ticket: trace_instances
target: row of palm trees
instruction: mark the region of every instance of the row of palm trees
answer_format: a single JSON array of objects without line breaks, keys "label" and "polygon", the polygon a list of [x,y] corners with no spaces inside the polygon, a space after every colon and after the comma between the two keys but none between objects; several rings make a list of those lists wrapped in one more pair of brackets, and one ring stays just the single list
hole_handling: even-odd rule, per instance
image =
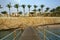
[{"label": "row of palm trees", "polygon": [[[25,13],[25,9],[26,5],[24,5],[24,4],[20,6],[19,4],[15,4],[14,7],[15,9],[16,7],[17,11],[16,15],[17,15],[19,7],[22,7],[23,9],[23,13]],[[9,9],[9,13],[10,15],[10,11],[13,6],[12,6],[10,2],[9,5],[8,3],[6,7]],[[38,11],[40,12],[41,10],[43,12],[43,9],[44,5],[41,5],[41,9],[39,7]],[[29,10],[30,13],[30,7],[31,9],[32,5],[27,5],[27,6]],[[34,6],[34,10],[32,10],[36,12],[36,8],[39,6],[35,5]],[[3,8],[0,4],[0,9]],[[48,7],[46,11],[50,9]]]},{"label": "row of palm trees", "polygon": [[57,7],[52,9],[50,12],[53,12],[54,17],[55,16],[59,16],[60,18],[60,6]]},{"label": "row of palm trees", "polygon": [[[12,7],[16,8],[17,10],[16,16],[17,14],[19,10],[18,11],[19,7],[21,7],[23,8],[23,14],[24,12],[23,16],[25,13],[25,9],[26,5],[24,5],[24,4],[20,6],[19,4],[15,4],[13,7],[10,2],[9,4],[6,5],[6,6],[9,10],[9,16],[11,14],[10,11]],[[42,7],[37,10],[42,14],[43,12],[43,8],[46,6],[44,5],[39,6]],[[36,13],[38,5],[37,7],[37,5],[33,5],[34,9],[31,11],[34,11]],[[30,7],[31,9],[32,5],[27,5],[27,6],[29,10],[30,13]],[[45,11],[46,12],[48,12],[50,8],[48,6]],[[55,10],[56,9],[52,9],[51,11],[50,9],[50,12],[54,12]],[[3,8],[0,4],[0,9]],[[60,6],[56,8],[57,9],[59,9]]]}]

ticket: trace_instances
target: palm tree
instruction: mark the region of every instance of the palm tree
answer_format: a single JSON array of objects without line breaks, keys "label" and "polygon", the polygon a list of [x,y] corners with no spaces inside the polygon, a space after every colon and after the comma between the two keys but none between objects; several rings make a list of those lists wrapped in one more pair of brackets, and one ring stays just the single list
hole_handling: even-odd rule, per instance
[{"label": "palm tree", "polygon": [[27,6],[23,4],[22,6],[23,10],[23,17],[25,13],[25,7]]},{"label": "palm tree", "polygon": [[34,5],[34,9],[36,10],[37,6],[38,5]]},{"label": "palm tree", "polygon": [[7,14],[7,11],[2,11],[1,13],[3,14]]},{"label": "palm tree", "polygon": [[31,10],[34,12],[36,12],[36,9]]},{"label": "palm tree", "polygon": [[7,11],[3,11],[1,12],[3,17],[5,14],[7,17]]},{"label": "palm tree", "polygon": [[27,5],[28,9],[29,7],[29,13],[30,11],[31,5]]},{"label": "palm tree", "polygon": [[56,9],[52,8],[54,9],[50,10],[50,12],[55,12]]},{"label": "palm tree", "polygon": [[42,10],[40,9],[38,9],[40,15],[41,15],[40,11]]},{"label": "palm tree", "polygon": [[49,11],[52,12],[52,15],[55,16],[57,15],[55,13],[56,9],[54,8],[51,10]]},{"label": "palm tree", "polygon": [[50,8],[48,6],[45,11],[46,12],[48,12]]},{"label": "palm tree", "polygon": [[15,4],[14,6],[17,10],[16,16],[17,15],[19,6],[19,4]]},{"label": "palm tree", "polygon": [[38,10],[40,14],[41,9],[38,9]]},{"label": "palm tree", "polygon": [[22,15],[22,11],[21,11],[17,13],[20,15]]},{"label": "palm tree", "polygon": [[60,6],[59,6],[57,7],[56,8],[56,16],[60,16]]},{"label": "palm tree", "polygon": [[60,11],[60,6],[58,6],[57,8],[56,6],[56,11]]},{"label": "palm tree", "polygon": [[2,8],[1,4],[0,6],[0,10]]},{"label": "palm tree", "polygon": [[[34,6],[35,14],[36,12],[36,8],[39,6],[35,5]],[[36,15],[37,17],[37,14]]]},{"label": "palm tree", "polygon": [[18,13],[18,14],[22,14],[22,11],[21,11],[19,12]]},{"label": "palm tree", "polygon": [[41,5],[41,11],[43,12],[44,5]]},{"label": "palm tree", "polygon": [[11,7],[11,3],[10,3],[8,4],[7,5],[8,10],[9,8],[9,12],[8,17],[10,14],[10,10],[12,6]]},{"label": "palm tree", "polygon": [[35,17],[36,15],[36,9],[31,10],[34,12],[30,14],[34,15],[32,14],[34,14]]}]

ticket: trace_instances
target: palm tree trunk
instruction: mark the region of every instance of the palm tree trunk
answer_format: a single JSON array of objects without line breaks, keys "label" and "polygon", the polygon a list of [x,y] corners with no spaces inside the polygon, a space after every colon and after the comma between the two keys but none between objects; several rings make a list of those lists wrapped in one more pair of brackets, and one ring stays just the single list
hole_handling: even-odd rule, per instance
[{"label": "palm tree trunk", "polygon": [[10,16],[10,9],[9,7],[9,12],[8,16]]},{"label": "palm tree trunk", "polygon": [[17,10],[16,17],[18,13],[18,7]]},{"label": "palm tree trunk", "polygon": [[41,14],[43,14],[43,8],[41,8]]},{"label": "palm tree trunk", "polygon": [[1,15],[1,11],[0,13]]},{"label": "palm tree trunk", "polygon": [[25,8],[23,9],[24,13],[23,16],[25,16]]},{"label": "palm tree trunk", "polygon": [[30,13],[30,7],[29,9],[29,15]]},{"label": "palm tree trunk", "polygon": [[35,7],[35,16],[37,16],[36,9]]},{"label": "palm tree trunk", "polygon": [[39,14],[41,17],[41,12],[39,10]]}]

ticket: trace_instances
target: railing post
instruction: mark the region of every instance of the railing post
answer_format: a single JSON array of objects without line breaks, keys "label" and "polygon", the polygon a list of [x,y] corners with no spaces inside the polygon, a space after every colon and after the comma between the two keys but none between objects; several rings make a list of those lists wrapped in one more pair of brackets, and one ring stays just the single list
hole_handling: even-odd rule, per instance
[{"label": "railing post", "polygon": [[44,27],[43,27],[44,39],[45,40],[46,40],[46,32]]},{"label": "railing post", "polygon": [[14,40],[16,40],[16,29],[14,32]]},{"label": "railing post", "polygon": [[[43,30],[44,36],[44,40],[46,40],[46,34],[44,26],[43,26]],[[43,21],[44,19],[44,25],[46,24],[45,19],[44,17]]]}]

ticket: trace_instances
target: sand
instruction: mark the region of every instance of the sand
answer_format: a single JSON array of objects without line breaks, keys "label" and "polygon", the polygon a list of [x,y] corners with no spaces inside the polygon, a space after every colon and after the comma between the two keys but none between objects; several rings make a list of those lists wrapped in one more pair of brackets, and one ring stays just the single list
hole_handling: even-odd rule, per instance
[{"label": "sand", "polygon": [[25,28],[31,26],[35,26],[40,25],[49,24],[60,23],[60,17],[0,17],[0,30],[5,29],[18,28]]}]

